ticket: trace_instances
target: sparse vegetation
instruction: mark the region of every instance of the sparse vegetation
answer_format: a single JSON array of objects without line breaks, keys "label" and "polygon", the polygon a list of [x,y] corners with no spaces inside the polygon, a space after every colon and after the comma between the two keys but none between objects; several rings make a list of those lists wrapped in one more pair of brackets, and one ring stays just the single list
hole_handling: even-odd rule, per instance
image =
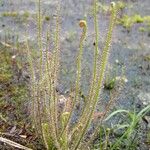
[{"label": "sparse vegetation", "polygon": [[118,19],[118,24],[124,25],[122,26],[128,29],[130,29],[134,24],[139,23],[144,23],[148,25],[149,23],[150,25],[150,16],[146,16],[142,17],[141,15],[136,15],[138,14],[131,16],[125,15],[120,19]]},{"label": "sparse vegetation", "polygon": [[[86,6],[84,1],[80,1],[79,8],[77,2],[69,3],[70,7],[67,6],[68,2],[62,2],[65,6],[61,6],[60,1],[52,2],[37,0],[37,3],[20,1],[17,3],[18,9],[14,6],[17,2],[14,0],[10,2],[0,2],[1,6],[0,43],[0,141],[0,149],[21,149],[32,150],[32,149],[63,150],[145,150],[149,148],[150,144],[150,126],[149,83],[150,65],[149,40],[150,16],[139,16],[141,10],[131,10],[131,4],[127,2],[123,2],[118,0],[110,4],[93,0],[93,3],[86,1],[88,7],[82,8],[82,2]],[[125,32],[121,26],[129,31],[133,28],[132,32]],[[114,46],[110,52],[112,40]],[[124,12],[126,12],[134,15],[125,15]],[[70,68],[73,75],[68,74]],[[70,81],[63,80],[66,76]],[[144,7],[145,15],[148,10]],[[113,29],[117,23],[118,25],[115,30]],[[88,83],[84,82],[87,76]],[[71,64],[63,66],[66,62]],[[74,7],[78,9],[78,11],[74,11]],[[139,4],[139,2],[130,2],[133,3]],[[136,7],[132,4],[132,9]],[[69,19],[66,19],[66,13]],[[113,31],[116,33],[113,37]],[[109,55],[111,56],[109,64]],[[37,7],[37,12],[34,11]],[[130,34],[135,34],[135,37]],[[62,83],[68,85],[61,85]],[[69,10],[68,13],[65,9]]]}]

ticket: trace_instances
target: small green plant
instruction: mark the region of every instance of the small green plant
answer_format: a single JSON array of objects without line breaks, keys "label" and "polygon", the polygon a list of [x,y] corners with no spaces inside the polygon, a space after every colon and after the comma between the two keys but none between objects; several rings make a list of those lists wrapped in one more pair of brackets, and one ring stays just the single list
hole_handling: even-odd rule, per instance
[{"label": "small green plant", "polygon": [[115,86],[116,82],[116,78],[109,78],[109,76],[106,80],[104,85],[105,89],[110,90],[112,90]]},{"label": "small green plant", "polygon": [[115,66],[115,68],[114,66],[112,70],[111,66],[106,73],[105,78],[104,84],[104,88],[107,90],[111,90],[115,88],[117,81],[116,79],[117,75],[117,66]]},{"label": "small green plant", "polygon": [[45,16],[45,20],[48,21],[50,21],[50,17],[49,16]]},{"label": "small green plant", "polygon": [[[128,82],[128,80],[124,74],[125,70],[125,68],[123,65],[121,69],[119,68],[118,67],[119,61],[117,60],[115,60],[115,65],[114,63],[113,67],[109,66],[105,76],[104,87],[104,89],[108,90],[112,90],[115,89],[116,85],[117,87],[119,83],[120,85],[120,81],[123,81],[124,83]],[[119,71],[121,70],[121,75],[119,75]]]},{"label": "small green plant", "polygon": [[[31,80],[31,84],[32,108],[33,123],[36,129],[37,133],[42,139],[45,146],[48,150],[54,149],[63,150],[74,150],[83,149],[85,146],[84,141],[86,134],[93,119],[94,112],[96,108],[97,104],[99,100],[99,96],[103,87],[103,83],[107,64],[114,26],[116,21],[117,8],[114,2],[111,3],[111,15],[110,22],[106,39],[102,52],[101,59],[99,59],[99,35],[97,13],[97,0],[94,0],[93,10],[94,18],[95,40],[94,60],[93,67],[93,72],[91,82],[89,89],[89,94],[86,99],[82,110],[80,115],[75,123],[71,121],[75,111],[79,111],[76,108],[81,101],[80,93],[81,91],[82,61],[82,57],[84,48],[84,42],[86,38],[86,35],[88,28],[86,20],[81,20],[79,23],[82,32],[80,38],[78,56],[77,54],[76,70],[75,93],[71,102],[66,98],[60,98],[60,96],[56,91],[56,87],[58,84],[58,78],[60,67],[60,5],[58,1],[56,22],[55,25],[55,30],[51,33],[47,31],[46,45],[46,49],[47,50],[43,51],[42,35],[42,25],[41,4],[41,0],[38,0],[38,12],[37,16],[38,34],[38,46],[40,53],[39,59],[34,63],[31,52],[29,47],[29,43],[27,40],[27,48],[28,58],[30,66]],[[49,52],[48,47],[50,40],[54,41],[54,47],[52,52]],[[112,105],[112,101],[110,101],[109,105],[104,113],[105,114],[107,113]],[[61,105],[65,105],[61,110]]]}]

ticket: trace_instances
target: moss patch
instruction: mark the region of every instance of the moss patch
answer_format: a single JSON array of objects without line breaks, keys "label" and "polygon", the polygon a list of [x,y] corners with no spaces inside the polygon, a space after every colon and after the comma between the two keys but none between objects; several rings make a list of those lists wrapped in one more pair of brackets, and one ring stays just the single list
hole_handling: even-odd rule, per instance
[{"label": "moss patch", "polygon": [[[17,57],[14,61],[14,52],[11,50],[1,45],[0,48],[0,61],[1,59],[0,68],[0,105],[0,109],[2,110],[6,107],[3,107],[9,104],[10,105],[15,105],[19,108],[15,110],[18,111],[21,107],[21,102],[23,105],[23,103],[27,96],[27,87],[25,82],[23,81],[19,81],[19,79],[18,75],[21,74],[22,69],[21,66],[23,65]],[[5,112],[4,110],[4,116],[7,111]],[[15,119],[13,118],[9,119],[11,120]],[[20,113],[19,111],[18,113]]]},{"label": "moss patch", "polygon": [[20,71],[21,73],[22,69],[17,66],[23,66],[23,63],[19,61],[21,60],[18,58],[17,57],[14,61],[14,55],[18,52],[10,49],[2,45],[0,45],[0,61],[1,59],[0,68],[0,111],[1,109],[0,116],[0,123],[1,129],[0,127],[0,132],[8,132],[12,125],[13,126],[17,125],[18,127],[22,124],[24,124],[24,120],[28,117],[22,117],[25,116],[23,109],[24,109],[24,103],[27,99],[27,86],[24,80],[20,81],[18,77]]},{"label": "moss patch", "polygon": [[12,76],[11,64],[10,66],[11,62],[11,60],[8,52],[7,52],[3,50],[1,51],[0,52],[0,61],[1,59],[0,68],[0,83],[5,83],[10,81]]}]

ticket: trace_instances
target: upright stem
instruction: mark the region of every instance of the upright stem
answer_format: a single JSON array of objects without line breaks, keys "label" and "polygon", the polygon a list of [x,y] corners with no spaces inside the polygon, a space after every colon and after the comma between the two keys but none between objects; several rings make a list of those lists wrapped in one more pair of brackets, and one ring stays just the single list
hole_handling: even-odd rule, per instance
[{"label": "upright stem", "polygon": [[42,42],[42,27],[41,12],[41,0],[37,0],[38,5],[37,18],[38,32],[38,45],[40,52],[40,79],[42,76],[42,72],[43,58]]},{"label": "upright stem", "polygon": [[57,11],[56,24],[55,39],[54,43],[55,42],[54,58],[54,67],[53,65],[54,71],[54,81],[53,79],[54,83],[54,100],[53,98],[54,102],[54,118],[56,130],[56,134],[58,135],[58,109],[57,111],[58,105],[58,99],[56,91],[57,81],[59,69],[59,63],[60,59],[59,61],[60,53],[60,48],[59,43],[60,45],[60,38],[59,40],[60,34],[59,36],[60,32],[60,2],[57,7]]},{"label": "upright stem", "polygon": [[98,45],[99,39],[99,30],[98,26],[97,11],[97,0],[94,0],[93,11],[94,16],[94,20],[95,36],[95,45],[94,58],[93,73],[92,78],[92,82],[90,88],[89,95],[87,99],[87,103],[86,103],[81,116],[80,119],[79,123],[73,128],[79,127],[78,126],[80,122],[81,123],[82,122],[84,122],[86,117],[84,117],[88,115],[86,114],[90,112],[88,111],[90,104],[91,106],[91,101],[95,88],[97,76],[97,67],[98,55],[99,49]]},{"label": "upright stem", "polygon": [[77,57],[77,76],[76,81],[75,94],[75,98],[73,104],[74,102],[74,106],[79,97],[80,87],[81,82],[80,84],[81,78],[81,65],[83,50],[83,42],[86,36],[87,29],[87,25],[85,21],[81,20],[83,21],[80,21],[80,24],[79,24],[82,29],[83,27],[83,31],[80,39],[80,45],[79,46],[80,50],[79,48],[79,53]]},{"label": "upright stem", "polygon": [[87,120],[81,132],[81,134],[79,134],[78,140],[75,145],[73,150],[77,150],[80,144],[81,144],[81,140],[82,140],[87,130],[87,129],[91,122],[93,114],[97,104],[99,95],[101,91],[103,83],[104,75],[108,59],[110,44],[111,44],[112,34],[116,18],[116,10],[115,3],[113,3],[111,4],[112,8],[112,16],[110,22],[109,29],[108,31],[106,40],[102,55],[102,58],[100,68],[101,68],[100,71],[99,77],[95,93],[95,96],[93,98],[93,103],[92,103],[90,108],[89,109],[91,110],[89,116],[88,115]]},{"label": "upright stem", "polygon": [[61,134],[62,136],[66,130],[66,129],[68,126],[72,115],[75,108],[75,105],[77,101],[79,98],[80,87],[81,73],[81,65],[83,50],[83,43],[86,37],[87,27],[87,25],[86,21],[82,20],[79,22],[79,25],[82,29],[83,27],[83,29],[80,40],[79,48],[79,52],[77,58],[77,73],[75,89],[75,97],[74,99],[72,108],[68,118],[65,125],[63,130]]}]

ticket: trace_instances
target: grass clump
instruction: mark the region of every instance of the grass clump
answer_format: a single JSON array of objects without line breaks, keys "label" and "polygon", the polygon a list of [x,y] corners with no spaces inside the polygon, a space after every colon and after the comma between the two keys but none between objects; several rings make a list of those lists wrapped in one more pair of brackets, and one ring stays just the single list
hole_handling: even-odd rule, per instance
[{"label": "grass clump", "polygon": [[[100,150],[104,148],[105,146],[106,150],[108,147],[110,150],[123,149],[129,149],[136,150],[139,136],[138,137],[138,132],[140,129],[140,125],[139,125],[143,117],[149,112],[150,112],[150,106],[148,106],[144,108],[139,112],[136,112],[136,110],[132,111],[130,111],[122,109],[117,110],[110,114],[105,120],[106,121],[107,121],[113,117],[118,115],[121,114],[120,117],[121,117],[122,115],[123,119],[122,123],[117,123],[119,124],[113,125],[113,126],[109,133],[105,131],[107,130],[105,129],[104,128],[105,135],[104,133],[105,140],[99,143],[101,144],[98,146],[102,148]],[[116,136],[114,137],[116,138],[112,138],[111,134],[112,135]]]},{"label": "grass clump", "polygon": [[[31,79],[31,83],[32,111],[33,123],[46,148],[49,150],[53,149],[64,150],[75,150],[84,148],[88,149],[89,145],[84,143],[87,135],[88,130],[92,122],[94,113],[99,100],[99,96],[103,87],[103,83],[105,75],[105,72],[108,60],[109,52],[112,39],[112,35],[116,19],[117,10],[116,6],[114,2],[111,3],[111,16],[107,34],[104,46],[102,52],[101,58],[99,61],[99,34],[97,14],[97,0],[94,0],[93,9],[94,18],[95,40],[95,46],[93,64],[93,73],[91,79],[91,84],[89,88],[89,93],[86,97],[84,105],[76,121],[72,122],[73,115],[78,111],[77,107],[81,102],[80,92],[81,90],[82,64],[82,59],[84,47],[84,43],[86,38],[88,27],[86,20],[82,20],[79,22],[79,26],[81,29],[81,34],[79,44],[79,50],[77,55],[76,68],[76,72],[75,91],[72,98],[67,98],[63,96],[56,92],[56,88],[58,85],[58,79],[60,67],[60,5],[58,1],[57,14],[55,26],[55,30],[53,30],[51,34],[48,29],[46,37],[46,47],[43,51],[42,32],[42,25],[41,4],[41,0],[38,0],[38,11],[37,15],[38,35],[38,47],[40,51],[40,56],[34,64],[28,41],[27,42],[27,48],[28,58],[30,66]],[[108,104],[103,116],[101,120],[102,121],[112,105],[114,101],[114,98]],[[51,41],[55,42],[54,43],[53,51],[50,52],[48,48]],[[94,131],[90,138],[92,138],[96,131]],[[96,125],[99,126],[99,124]]]}]

